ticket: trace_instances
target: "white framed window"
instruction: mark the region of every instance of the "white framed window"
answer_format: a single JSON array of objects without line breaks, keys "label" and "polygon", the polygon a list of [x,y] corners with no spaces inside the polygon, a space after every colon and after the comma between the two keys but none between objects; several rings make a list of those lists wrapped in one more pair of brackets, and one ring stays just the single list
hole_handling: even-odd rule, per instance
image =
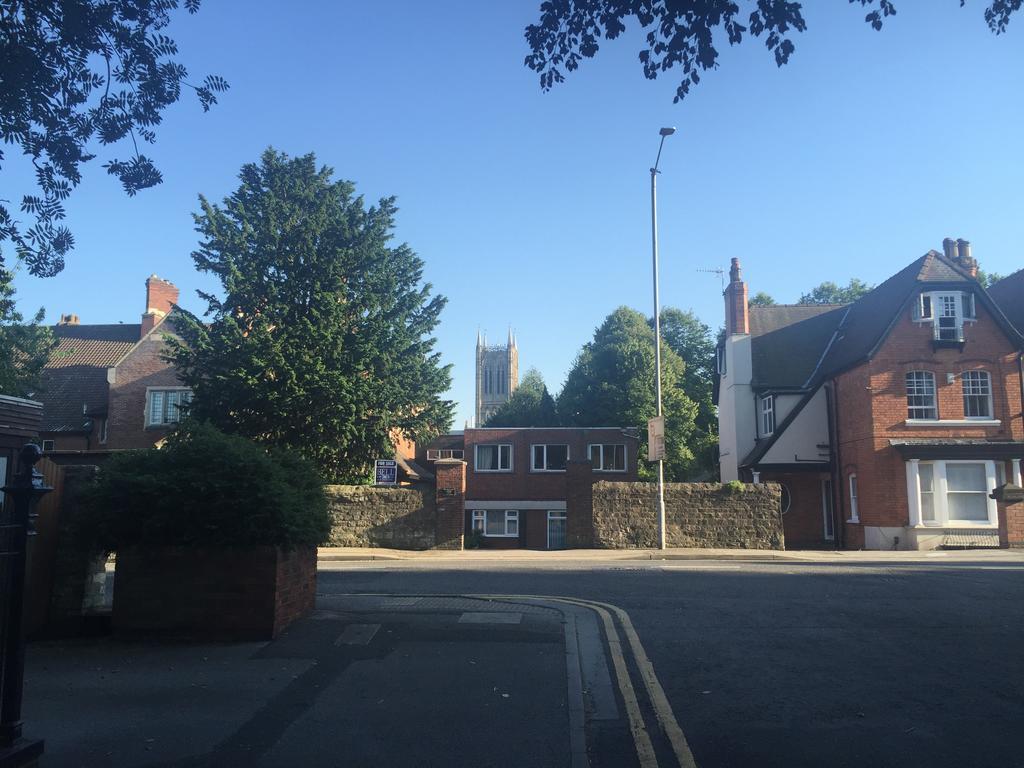
[{"label": "white framed window", "polygon": [[775,428],[774,395],[768,395],[761,398],[760,403],[762,436],[768,436],[773,434]]},{"label": "white framed window", "polygon": [[946,341],[964,341],[963,324],[965,319],[971,321],[976,320],[975,298],[972,292],[932,292],[920,294],[913,310],[914,321],[927,322],[933,325],[935,339]]},{"label": "white framed window", "polygon": [[[957,460],[917,462],[917,499],[912,501],[912,512],[915,505],[920,514],[920,524],[927,526],[950,526],[955,527],[998,526],[997,503],[988,494],[997,486],[997,473],[994,461],[980,461]],[[912,478],[914,462],[908,462],[908,469]]]},{"label": "white framed window", "polygon": [[588,449],[588,455],[595,471],[626,472],[626,449],[625,444],[589,444]]},{"label": "white framed window", "polygon": [[531,470],[535,472],[549,471],[554,472],[564,472],[569,458],[569,448],[567,444],[538,444],[531,446]]},{"label": "white framed window", "polygon": [[449,459],[464,459],[464,453],[463,449],[429,449],[425,452],[427,460]]},{"label": "white framed window", "polygon": [[475,446],[475,455],[474,470],[481,472],[509,472],[512,468],[512,444],[480,444]]},{"label": "white framed window", "polygon": [[912,371],[907,373],[905,378],[908,414],[908,419],[938,420],[936,397],[936,387],[934,373],[927,371]]},{"label": "white framed window", "polygon": [[472,510],[472,529],[479,532],[488,537],[517,537],[519,533],[519,510]]},{"label": "white framed window", "polygon": [[965,371],[961,376],[964,406],[964,419],[992,419],[992,391],[990,374],[986,371]]},{"label": "white framed window", "polygon": [[186,388],[168,388],[166,389],[147,389],[147,399],[146,426],[155,426],[177,424],[182,419],[183,412],[192,399],[192,392]]},{"label": "white framed window", "polygon": [[98,439],[100,444],[106,444],[108,435],[108,418],[103,418],[100,423],[100,427]]},{"label": "white framed window", "polygon": [[727,372],[727,355],[724,345],[717,346],[716,361],[716,372],[721,376],[726,376]]},{"label": "white framed window", "polygon": [[43,439],[42,442],[42,450],[45,452],[49,452],[55,450],[55,441],[51,439]]},{"label": "white framed window", "polygon": [[855,523],[859,523],[859,508],[858,489],[857,474],[852,472],[849,476],[850,512],[850,518],[848,522]]}]

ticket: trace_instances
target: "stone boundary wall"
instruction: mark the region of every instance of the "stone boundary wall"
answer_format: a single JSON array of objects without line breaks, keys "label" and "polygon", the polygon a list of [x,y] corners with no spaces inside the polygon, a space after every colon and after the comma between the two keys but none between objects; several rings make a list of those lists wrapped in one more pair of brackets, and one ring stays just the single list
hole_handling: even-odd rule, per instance
[{"label": "stone boundary wall", "polygon": [[326,546],[341,547],[374,547],[421,550],[434,548],[436,541],[437,516],[434,486],[425,484],[421,486],[393,488],[367,486],[325,485],[332,523],[331,534]]},{"label": "stone boundary wall", "polygon": [[[705,548],[784,549],[784,536],[780,512],[780,485],[771,483],[738,487],[714,483],[666,483],[665,488],[666,526],[666,543],[668,547]],[[593,547],[602,548],[653,548],[658,546],[656,510],[657,487],[655,483],[636,482],[630,483],[601,481],[592,486]]]}]

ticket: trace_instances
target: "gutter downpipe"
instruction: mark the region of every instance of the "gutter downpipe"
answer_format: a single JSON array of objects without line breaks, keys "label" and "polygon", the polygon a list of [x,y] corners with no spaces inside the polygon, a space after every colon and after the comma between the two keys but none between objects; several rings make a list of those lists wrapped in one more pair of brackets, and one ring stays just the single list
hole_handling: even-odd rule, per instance
[{"label": "gutter downpipe", "polygon": [[833,491],[838,503],[833,506],[834,541],[836,551],[845,547],[845,532],[844,523],[846,519],[845,508],[845,495],[842,483],[841,468],[841,462],[837,437],[838,430],[837,417],[834,408],[835,399],[834,392],[834,382],[826,382],[824,385],[826,398],[828,433],[830,448],[830,462],[832,463]]}]

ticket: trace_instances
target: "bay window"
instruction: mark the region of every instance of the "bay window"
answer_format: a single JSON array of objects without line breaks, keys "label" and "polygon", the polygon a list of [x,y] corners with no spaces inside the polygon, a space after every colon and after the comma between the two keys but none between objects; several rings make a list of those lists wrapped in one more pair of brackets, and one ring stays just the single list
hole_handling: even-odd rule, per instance
[{"label": "bay window", "polygon": [[996,502],[988,495],[996,487],[997,477],[995,461],[923,461],[911,460],[907,465],[912,525],[964,527],[985,526],[996,526],[998,522]]}]

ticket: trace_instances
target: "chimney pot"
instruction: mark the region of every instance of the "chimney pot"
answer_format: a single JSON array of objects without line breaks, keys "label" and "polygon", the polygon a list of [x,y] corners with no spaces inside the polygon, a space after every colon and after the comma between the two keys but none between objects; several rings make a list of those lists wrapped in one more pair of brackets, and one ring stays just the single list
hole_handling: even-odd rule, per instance
[{"label": "chimney pot", "polygon": [[956,262],[958,258],[957,242],[952,238],[948,237],[943,239],[943,251],[946,258]]},{"label": "chimney pot", "polygon": [[964,239],[958,239],[956,243],[958,254],[958,259],[960,266],[972,276],[976,278],[978,273],[978,263],[972,256],[971,245],[969,241]]},{"label": "chimney pot", "polygon": [[71,313],[73,314],[62,314],[58,323],[58,325],[79,325],[79,315]]}]

